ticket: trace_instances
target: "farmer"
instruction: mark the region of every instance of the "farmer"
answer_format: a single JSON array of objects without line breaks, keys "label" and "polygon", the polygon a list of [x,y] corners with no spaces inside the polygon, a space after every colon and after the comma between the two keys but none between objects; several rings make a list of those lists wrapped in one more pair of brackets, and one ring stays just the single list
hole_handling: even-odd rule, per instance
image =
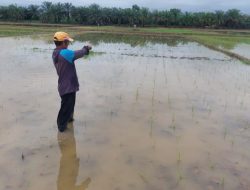
[{"label": "farmer", "polygon": [[92,49],[91,45],[85,46],[81,50],[74,51],[67,49],[70,42],[74,41],[67,33],[63,32],[56,32],[54,35],[54,42],[56,46],[53,52],[52,58],[58,75],[58,89],[61,99],[61,107],[58,114],[57,121],[58,129],[61,133],[67,128],[67,124],[75,119],[73,118],[75,102],[76,93],[79,89],[79,84],[74,61],[84,56],[84,55],[88,55],[90,50]]}]

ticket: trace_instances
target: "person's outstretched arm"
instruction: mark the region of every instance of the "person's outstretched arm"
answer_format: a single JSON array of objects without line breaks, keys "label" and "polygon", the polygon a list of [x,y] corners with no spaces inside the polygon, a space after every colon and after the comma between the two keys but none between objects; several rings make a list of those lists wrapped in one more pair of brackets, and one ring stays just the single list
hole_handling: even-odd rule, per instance
[{"label": "person's outstretched arm", "polygon": [[88,55],[90,50],[92,49],[92,47],[88,45],[89,46],[85,46],[80,50],[78,50],[74,51],[74,56],[73,60],[76,60],[83,57],[84,55]]},{"label": "person's outstretched arm", "polygon": [[60,55],[70,63],[72,64],[74,61],[84,56],[89,54],[89,51],[93,48],[90,46],[84,46],[82,49],[74,51],[73,50],[65,49],[64,49],[60,51]]}]

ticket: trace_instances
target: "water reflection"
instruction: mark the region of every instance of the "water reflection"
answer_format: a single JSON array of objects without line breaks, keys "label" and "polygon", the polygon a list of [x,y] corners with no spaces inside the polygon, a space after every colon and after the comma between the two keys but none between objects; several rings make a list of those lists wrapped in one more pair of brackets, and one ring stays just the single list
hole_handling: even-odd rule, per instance
[{"label": "water reflection", "polygon": [[141,46],[145,46],[149,43],[154,44],[166,44],[171,47],[175,47],[180,44],[187,44],[189,41],[187,39],[180,37],[162,37],[158,36],[154,37],[153,36],[133,35],[113,34],[106,34],[102,33],[104,34],[84,34],[76,35],[75,38],[79,41],[90,41],[93,45],[97,46],[100,43],[123,43],[131,45],[131,47]]},{"label": "water reflection", "polygon": [[60,165],[58,177],[57,182],[57,190],[85,190],[88,186],[92,179],[88,178],[79,184],[81,185],[76,185],[78,173],[79,171],[79,158],[77,158],[76,147],[76,143],[74,133],[74,129],[72,125],[71,123],[71,127],[64,133],[58,133],[58,143],[60,148],[61,154]]}]

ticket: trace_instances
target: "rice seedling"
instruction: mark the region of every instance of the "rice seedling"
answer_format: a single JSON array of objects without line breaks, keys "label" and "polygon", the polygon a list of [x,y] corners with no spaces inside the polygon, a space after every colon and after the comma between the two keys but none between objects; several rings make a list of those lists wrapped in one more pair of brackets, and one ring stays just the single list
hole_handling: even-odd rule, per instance
[{"label": "rice seedling", "polygon": [[110,119],[112,122],[114,114],[115,113],[112,109],[110,112]]},{"label": "rice seedling", "polygon": [[120,94],[119,98],[119,102],[122,103],[122,94]]},{"label": "rice seedling", "polygon": [[211,155],[209,151],[208,153],[208,157],[209,167],[212,171],[213,170],[215,169],[215,166],[211,159]]},{"label": "rice seedling", "polygon": [[194,106],[192,106],[192,118],[194,118]]},{"label": "rice seedling", "polygon": [[171,109],[171,102],[169,92],[168,94],[168,104]]},{"label": "rice seedling", "polygon": [[[166,65],[167,64],[163,63],[163,68],[165,81],[166,86],[168,83],[168,81],[166,69]],[[164,59],[163,60],[164,62]]]},{"label": "rice seedling", "polygon": [[155,68],[154,77],[153,87],[152,100],[152,107],[154,105],[155,93],[156,79],[156,71],[157,71]]},{"label": "rice seedling", "polygon": [[176,128],[175,119],[175,114],[173,114],[172,118],[172,122],[170,126],[170,128],[172,128],[175,132]]},{"label": "rice seedling", "polygon": [[231,140],[231,146],[233,147],[235,142],[233,141],[235,140]]},{"label": "rice seedling", "polygon": [[209,168],[212,170],[216,169],[215,168],[215,166],[212,162],[210,158],[209,160]]},{"label": "rice seedling", "polygon": [[155,121],[153,111],[152,112],[150,119],[150,131],[149,135],[152,139],[153,133],[153,126]]},{"label": "rice seedling", "polygon": [[223,189],[224,189],[225,185],[225,181],[224,177],[222,177],[221,182],[222,183],[220,183]]},{"label": "rice seedling", "polygon": [[243,108],[244,104],[243,98],[240,103],[241,108]]},{"label": "rice seedling", "polygon": [[179,164],[181,163],[181,154],[182,153],[178,152],[177,161],[178,165]]},{"label": "rice seedling", "polygon": [[181,172],[180,166],[178,166],[177,173],[177,185],[181,183],[181,182],[184,178],[182,173]]},{"label": "rice seedling", "polygon": [[144,174],[140,173],[139,174],[139,175],[142,180],[145,184],[148,184],[149,182],[147,178],[146,178]]},{"label": "rice seedling", "polygon": [[224,107],[224,112],[228,111],[227,110],[228,105],[226,101]]},{"label": "rice seedling", "polygon": [[138,102],[139,94],[139,87],[137,87],[136,94],[136,102]]},{"label": "rice seedling", "polygon": [[224,136],[223,134],[224,140],[225,140],[228,134],[228,131],[226,127],[224,130]]}]

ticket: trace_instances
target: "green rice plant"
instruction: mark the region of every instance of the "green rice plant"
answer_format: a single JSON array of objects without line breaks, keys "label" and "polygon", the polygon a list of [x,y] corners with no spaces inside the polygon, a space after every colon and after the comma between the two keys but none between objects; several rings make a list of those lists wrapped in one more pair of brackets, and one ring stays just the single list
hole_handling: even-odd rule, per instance
[{"label": "green rice plant", "polygon": [[177,161],[178,164],[180,164],[181,160],[181,154],[182,153],[178,152]]},{"label": "green rice plant", "polygon": [[175,114],[173,114],[172,119],[172,123],[175,123]]},{"label": "green rice plant", "polygon": [[165,84],[167,85],[168,84],[168,80],[166,70],[166,66],[163,62],[163,67],[165,80]]},{"label": "green rice plant", "polygon": [[139,93],[139,86],[136,91],[136,103],[138,101]]},{"label": "green rice plant", "polygon": [[113,117],[115,113],[112,109],[110,112],[110,119],[112,122],[113,118]]},{"label": "green rice plant", "polygon": [[194,118],[194,106],[192,106],[192,118]]},{"label": "green rice plant", "polygon": [[215,169],[215,166],[211,161],[209,167],[212,171],[213,170]]},{"label": "green rice plant", "polygon": [[172,119],[172,124],[171,122],[170,128],[171,128],[175,131],[176,130],[175,119],[175,114],[173,114]]},{"label": "green rice plant", "polygon": [[227,128],[225,128],[224,131],[224,136],[223,134],[224,137],[224,141],[226,139],[228,132]]},{"label": "green rice plant", "polygon": [[139,174],[139,175],[142,180],[145,184],[148,184],[149,183],[147,179],[144,174],[140,173]]},{"label": "green rice plant", "polygon": [[122,94],[120,94],[119,98],[120,104],[122,101]]},{"label": "green rice plant", "polygon": [[223,189],[224,189],[225,185],[225,181],[224,177],[222,177],[221,182],[222,183],[220,183]]},{"label": "green rice plant", "polygon": [[177,184],[180,184],[181,182],[184,178],[178,165],[177,176]]}]

